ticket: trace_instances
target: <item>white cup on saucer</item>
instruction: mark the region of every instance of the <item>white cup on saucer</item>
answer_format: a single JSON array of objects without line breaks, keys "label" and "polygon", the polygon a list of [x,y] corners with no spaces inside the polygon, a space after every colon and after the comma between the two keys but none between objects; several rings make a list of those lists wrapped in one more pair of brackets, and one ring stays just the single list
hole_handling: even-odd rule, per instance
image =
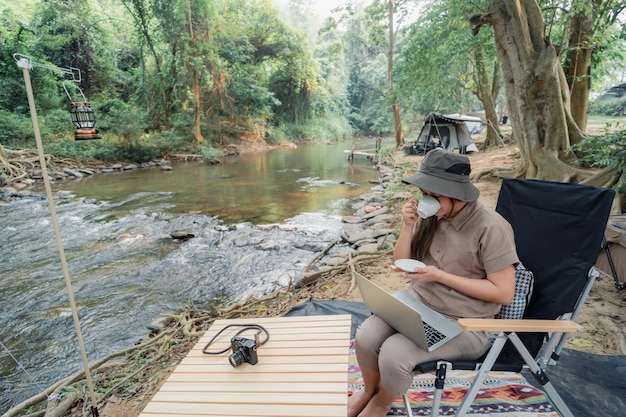
[{"label": "white cup on saucer", "polygon": [[434,215],[440,208],[440,205],[437,199],[431,196],[424,196],[418,203],[416,210],[419,216],[424,219]]}]

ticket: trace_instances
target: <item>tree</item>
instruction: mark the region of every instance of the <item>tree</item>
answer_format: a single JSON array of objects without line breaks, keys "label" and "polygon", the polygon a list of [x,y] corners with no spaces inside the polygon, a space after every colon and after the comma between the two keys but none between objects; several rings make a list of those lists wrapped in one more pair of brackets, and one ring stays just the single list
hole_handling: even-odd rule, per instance
[{"label": "tree", "polygon": [[[449,1],[437,1],[430,4],[411,27],[405,39],[399,62],[399,90],[413,92],[404,98],[405,105],[423,114],[433,111],[442,112],[466,112],[482,104],[488,124],[484,146],[487,147],[499,144],[500,131],[496,106],[501,84],[500,72],[491,32],[484,31],[476,36],[472,36],[468,20],[470,4]],[[474,95],[480,102],[474,99],[469,95]]]},{"label": "tree", "polygon": [[[363,7],[363,1],[353,0],[343,7],[343,14],[340,20],[347,27],[345,39],[348,50],[347,56],[350,67],[350,84],[348,88],[350,101],[353,108],[351,122],[363,133],[384,133],[393,131],[397,146],[401,146],[404,141],[400,112],[399,98],[400,94],[395,86],[395,78],[394,61],[397,57],[398,36],[400,27],[415,5],[415,1],[401,0],[383,0],[373,1],[368,7]],[[379,56],[386,60],[386,71],[382,80],[378,81]],[[378,109],[382,105],[391,110],[391,114],[387,113],[384,121]],[[380,86],[381,81],[387,87],[383,90]]]},{"label": "tree", "polygon": [[[121,0],[124,6],[132,17],[137,32],[140,38],[145,44],[152,59],[150,66],[146,61],[146,57],[142,55],[144,79],[142,83],[145,87],[143,91],[147,103],[151,103],[150,110],[152,117],[153,128],[170,127],[171,123],[170,119],[171,115],[171,88],[168,88],[167,76],[163,67],[164,54],[159,47],[157,32],[157,22],[152,9],[147,0]],[[153,78],[150,74],[151,70],[155,71]],[[152,102],[151,98],[156,98],[156,102]],[[140,49],[143,53],[143,44]]]},{"label": "tree", "polygon": [[183,63],[188,76],[190,91],[192,96],[194,113],[192,125],[192,134],[196,142],[201,144],[206,142],[201,130],[201,121],[205,111],[203,100],[203,93],[205,83],[208,77],[204,73],[206,68],[215,68],[217,46],[211,41],[214,36],[212,25],[216,20],[216,14],[212,8],[212,0],[188,0],[187,6],[181,15],[185,17],[183,26],[187,29],[186,34],[181,41],[179,59]]},{"label": "tree", "polygon": [[488,12],[473,16],[471,21],[476,34],[485,23],[493,27],[496,47],[503,76],[508,113],[514,130],[514,135],[520,148],[521,164],[515,175],[530,178],[570,182],[578,181],[587,176],[586,172],[567,164],[573,157],[568,151],[571,144],[580,140],[584,135],[573,120],[570,108],[570,94],[564,72],[559,62],[556,48],[545,32],[545,24],[540,7],[535,1],[497,0],[489,0]]},{"label": "tree", "polygon": [[[626,7],[626,2],[618,0],[574,0],[565,2],[564,8],[559,9],[568,12],[563,19],[566,23],[565,34],[570,33],[569,37],[563,40],[565,50],[563,66],[571,95],[571,110],[573,119],[579,128],[584,131],[587,124],[587,114],[589,103],[589,94],[591,86],[592,65],[596,67],[603,58],[599,51],[606,51],[615,40],[610,37],[608,29],[616,23],[619,16]],[[559,15],[558,11],[554,11],[553,16]]]},{"label": "tree", "polygon": [[[394,87],[394,66],[395,52],[398,30],[403,20],[409,13],[409,8],[413,6],[412,2],[400,0],[386,0],[381,3],[374,2],[369,8],[373,16],[381,12],[386,9],[387,23],[387,72],[387,92],[389,104],[391,109],[395,142],[397,147],[401,147],[404,143],[404,138],[401,119],[399,101],[398,103],[397,91]],[[395,20],[395,14],[399,16]]]},{"label": "tree", "polygon": [[393,84],[393,73],[394,49],[396,34],[394,30],[394,0],[389,0],[388,9],[388,27],[389,36],[387,56],[388,67],[387,84],[391,103],[394,131],[394,135],[396,147],[401,147],[404,143],[404,139],[400,114],[400,109],[397,97],[394,91]]}]

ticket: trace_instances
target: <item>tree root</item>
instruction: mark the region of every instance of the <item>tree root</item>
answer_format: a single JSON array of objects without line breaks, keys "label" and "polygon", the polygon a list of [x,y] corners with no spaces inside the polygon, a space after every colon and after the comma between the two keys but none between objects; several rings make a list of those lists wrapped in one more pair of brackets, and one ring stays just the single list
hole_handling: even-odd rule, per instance
[{"label": "tree root", "polygon": [[68,392],[61,400],[52,400],[48,402],[46,410],[44,417],[59,417],[63,416],[65,412],[67,412],[74,403],[83,397],[82,394],[76,391]]},{"label": "tree root", "polygon": [[[5,148],[0,148],[0,176],[3,176],[8,184],[18,182],[28,177],[31,172],[41,170],[38,150],[28,149],[13,150]],[[51,171],[61,171],[65,168],[77,169],[82,165],[77,161],[66,159],[60,159],[50,155],[45,155],[44,157],[47,167]]]},{"label": "tree root", "polygon": [[523,177],[525,170],[520,166],[513,169],[505,169],[493,167],[493,168],[484,169],[475,174],[471,176],[471,181],[474,183],[486,178],[491,177],[499,179],[508,178],[518,178]]}]

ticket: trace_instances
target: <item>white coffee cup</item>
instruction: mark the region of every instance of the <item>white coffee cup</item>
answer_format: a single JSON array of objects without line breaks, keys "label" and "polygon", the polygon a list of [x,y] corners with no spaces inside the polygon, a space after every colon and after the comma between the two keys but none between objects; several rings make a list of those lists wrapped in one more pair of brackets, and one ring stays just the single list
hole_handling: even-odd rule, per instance
[{"label": "white coffee cup", "polygon": [[437,199],[431,196],[424,196],[418,203],[417,208],[417,212],[420,217],[424,219],[434,215],[440,208],[440,205]]}]

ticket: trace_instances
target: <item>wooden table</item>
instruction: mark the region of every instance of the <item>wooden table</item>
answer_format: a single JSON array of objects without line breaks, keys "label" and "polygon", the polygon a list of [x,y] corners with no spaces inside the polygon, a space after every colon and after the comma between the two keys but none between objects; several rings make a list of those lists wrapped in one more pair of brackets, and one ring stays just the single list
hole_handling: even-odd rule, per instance
[{"label": "wooden table", "polygon": [[[347,416],[347,383],[351,319],[350,315],[322,316],[251,318],[217,320],[176,368],[145,408],[139,417],[166,416],[238,416],[242,417],[263,416]],[[230,351],[219,355],[207,355],[201,351],[212,337],[227,324],[260,324],[270,332],[270,340],[258,349],[258,364],[243,363],[237,367],[231,367],[228,358]],[[229,328],[209,347],[208,351],[218,351],[230,346],[230,338],[241,328]],[[254,340],[255,329],[239,335]]]}]

